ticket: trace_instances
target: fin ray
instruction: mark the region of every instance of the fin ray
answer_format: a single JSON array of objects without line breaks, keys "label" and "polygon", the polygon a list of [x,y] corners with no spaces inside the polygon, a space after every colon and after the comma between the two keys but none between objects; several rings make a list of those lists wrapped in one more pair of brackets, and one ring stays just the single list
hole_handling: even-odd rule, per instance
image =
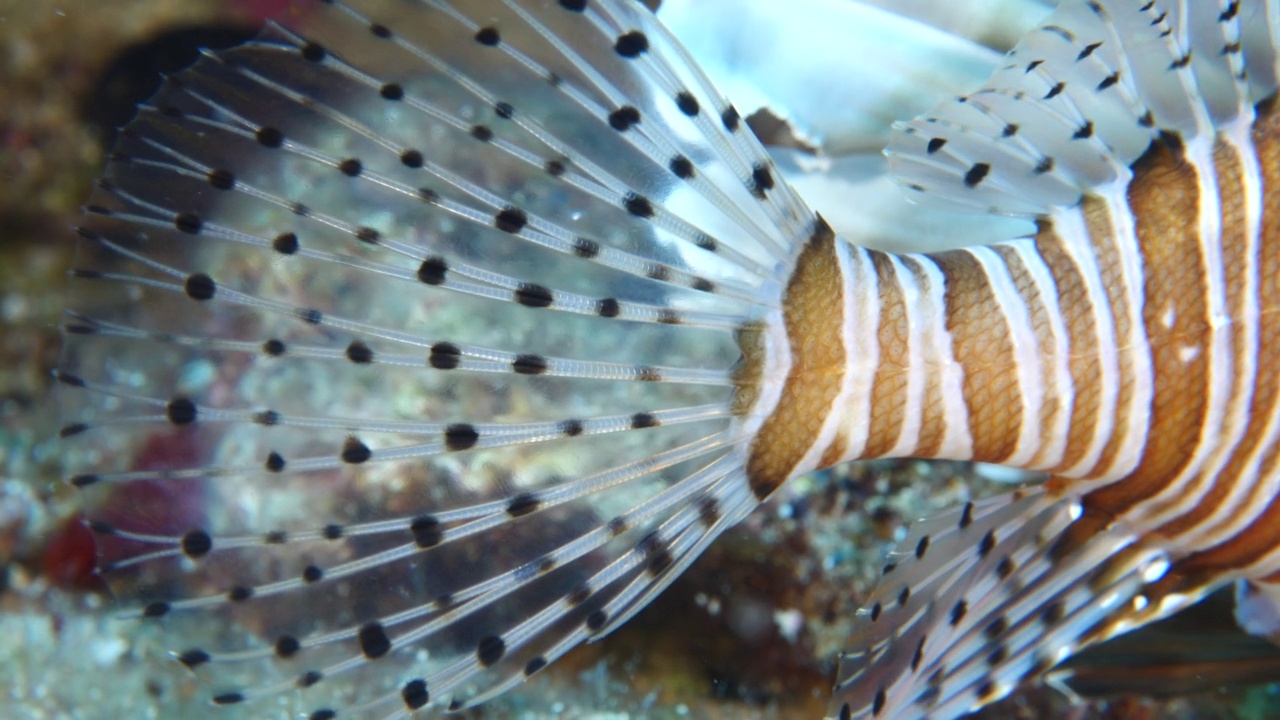
[{"label": "fin ray", "polygon": [[[758,504],[742,476],[745,424],[734,405],[740,332],[776,312],[795,256],[814,218],[775,174],[763,150],[656,23],[632,8],[591,5],[586,19],[562,5],[359,2],[301,3],[253,43],[210,54],[168,81],[126,130],[83,217],[59,376],[72,482],[81,488],[100,544],[104,576],[132,615],[160,622],[179,659],[216,686],[215,704],[237,704],[298,687],[318,718],[337,712],[389,717],[425,706],[467,705],[506,689],[640,610],[726,528]],[[644,32],[656,51],[629,58],[614,46],[630,31]],[[626,102],[642,115],[610,118]]]},{"label": "fin ray", "polygon": [[[1159,579],[1169,564],[1162,551],[1144,546],[1122,526],[1114,526],[1080,543],[1068,533],[1081,516],[1079,502],[1034,488],[992,497],[963,532],[983,533],[977,542],[951,536],[946,544],[920,552],[907,547],[912,538],[926,537],[914,528],[895,557],[909,556],[900,564],[906,572],[899,576],[897,568],[885,574],[873,594],[871,611],[861,611],[847,652],[843,654],[830,716],[836,717],[908,717],[918,713],[942,720],[960,717],[1011,692],[1021,681],[1041,675],[1079,648],[1104,638],[1098,628],[1117,628],[1115,612],[1138,597],[1143,588]],[[954,523],[958,512],[952,511],[924,524]],[[960,516],[971,517],[967,506]]]},{"label": "fin ray", "polygon": [[[914,197],[956,209],[1034,217],[1077,203],[1087,192],[1128,178],[1128,168],[1162,132],[1186,139],[1210,135],[1238,118],[1252,121],[1253,103],[1273,85],[1274,53],[1243,33],[1240,15],[1250,15],[1263,26],[1276,26],[1275,8],[1262,2],[1162,2],[1144,3],[1067,1],[1018,44],[984,86],[972,94],[942,103],[930,113],[897,127],[888,149],[892,172]],[[1249,80],[1252,69],[1258,70],[1259,80]]]}]

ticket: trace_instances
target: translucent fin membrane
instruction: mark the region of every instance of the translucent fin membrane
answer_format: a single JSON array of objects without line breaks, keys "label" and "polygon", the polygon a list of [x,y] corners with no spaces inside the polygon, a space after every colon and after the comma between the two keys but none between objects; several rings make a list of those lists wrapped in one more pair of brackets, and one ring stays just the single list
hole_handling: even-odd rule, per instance
[{"label": "translucent fin membrane", "polygon": [[[1128,168],[1162,132],[1186,140],[1207,136],[1236,119],[1253,122],[1253,104],[1275,92],[1276,58],[1270,35],[1280,23],[1280,11],[1273,2],[1216,0],[1150,3],[1068,0],[1009,53],[1002,68],[977,92],[943,103],[927,115],[899,126],[888,148],[893,174],[914,195],[947,208],[1025,216],[1045,215],[1052,207],[1074,205],[1086,191],[1127,177]],[[1246,30],[1245,22],[1259,26]]]},{"label": "translucent fin membrane", "polygon": [[106,576],[131,615],[163,619],[180,662],[210,677],[218,704],[234,704],[301,687],[314,716],[393,717],[425,707],[461,707],[510,688],[583,641],[609,631],[647,604],[722,531],[757,504],[741,475],[746,431],[733,403],[738,331],[775,314],[798,244],[813,222],[736,115],[639,4],[468,2],[298,3],[255,42],[212,55],[170,80],[125,131],[83,216],[60,376],[71,481],[84,489]]},{"label": "translucent fin membrane", "polygon": [[1165,573],[1169,563],[1160,551],[1142,547],[1123,526],[1112,527],[1067,553],[1065,537],[1082,512],[1075,500],[1053,498],[1037,488],[993,497],[916,523],[887,565],[867,609],[860,611],[847,652],[842,654],[830,716],[842,718],[958,718],[1007,695],[1021,682],[1038,677],[1083,646],[1100,639],[1088,634],[1101,627],[1112,633],[1127,630],[1116,623],[1136,608],[1146,608],[1142,589]]}]

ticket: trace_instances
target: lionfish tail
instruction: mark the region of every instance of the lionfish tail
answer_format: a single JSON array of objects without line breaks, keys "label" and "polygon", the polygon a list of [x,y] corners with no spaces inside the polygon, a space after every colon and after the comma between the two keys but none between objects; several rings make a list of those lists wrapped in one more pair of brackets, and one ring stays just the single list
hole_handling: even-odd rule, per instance
[{"label": "lionfish tail", "polygon": [[177,658],[216,685],[215,704],[236,704],[303,687],[312,718],[400,716],[424,708],[462,709],[518,684],[582,642],[603,636],[642,608],[719,535],[758,504],[743,475],[746,443],[761,420],[738,398],[740,343],[776,321],[783,286],[814,217],[782,182],[744,122],[640,3],[392,2],[297,2],[253,43],[211,54],[170,79],[125,129],[83,216],[60,370],[72,482],[84,490],[106,577],[133,616],[161,619]]}]

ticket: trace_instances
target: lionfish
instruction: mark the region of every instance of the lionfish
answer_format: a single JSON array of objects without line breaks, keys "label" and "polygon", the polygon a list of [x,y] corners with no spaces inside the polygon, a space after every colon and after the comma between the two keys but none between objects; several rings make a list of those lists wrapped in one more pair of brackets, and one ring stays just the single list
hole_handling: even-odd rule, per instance
[{"label": "lionfish", "polygon": [[1280,119],[1274,94],[1280,69],[1280,4],[1275,0],[1068,0],[1021,40],[983,87],[896,128],[887,154],[905,191],[937,206],[1034,219],[1029,237],[930,254],[891,254],[846,243],[787,186],[740,116],[643,5],[621,0],[336,0],[297,3],[252,42],[207,56],[171,78],[125,129],[83,216],[61,369],[72,484],[83,488],[106,576],[142,618],[164,618],[180,641],[177,660],[212,677],[221,706],[309,687],[313,720],[463,710],[516,686],[581,643],[609,633],[648,604],[720,534],[798,475],[848,460],[891,457],[967,459],[1047,472],[1050,478],[916,522],[891,557],[840,658],[830,716],[956,718],[1002,697],[1087,646],[1175,612],[1227,583],[1240,582],[1240,616],[1255,633],[1274,633],[1280,588],[1280,322]]}]

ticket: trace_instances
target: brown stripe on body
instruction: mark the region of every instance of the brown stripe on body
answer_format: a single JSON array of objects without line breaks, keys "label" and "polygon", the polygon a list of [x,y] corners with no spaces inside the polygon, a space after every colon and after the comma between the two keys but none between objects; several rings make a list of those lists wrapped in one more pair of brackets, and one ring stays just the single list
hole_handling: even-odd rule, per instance
[{"label": "brown stripe on body", "polygon": [[1049,435],[1064,405],[1063,388],[1047,385],[1056,375],[1056,368],[1059,361],[1054,340],[1054,330],[1050,322],[1051,313],[1057,311],[1056,306],[1052,311],[1027,269],[1020,255],[1007,245],[996,245],[992,248],[1000,254],[1009,269],[1013,283],[1027,307],[1031,326],[1037,345],[1037,355],[1040,360],[1039,374],[1046,384],[1038,418],[1040,433],[1037,443],[1038,449],[1028,462],[1028,467],[1035,467],[1042,462],[1044,453],[1051,444]]},{"label": "brown stripe on body", "polygon": [[[1179,576],[1190,578],[1201,578],[1214,575],[1228,570],[1247,567],[1268,555],[1280,550],[1280,496],[1265,498],[1253,495],[1251,501],[1267,503],[1267,507],[1252,523],[1236,535],[1205,550],[1193,553],[1177,561],[1171,569]],[[1264,454],[1258,468],[1258,478],[1272,476],[1280,471],[1280,448],[1273,444]],[[1206,544],[1210,543],[1221,538],[1209,538]]]},{"label": "brown stripe on body", "polygon": [[[1200,179],[1193,165],[1186,160],[1182,147],[1166,142],[1156,142],[1136,164],[1128,193],[1145,270],[1143,319],[1150,342],[1154,375],[1154,391],[1148,440],[1138,467],[1124,479],[1088,494],[1084,505],[1115,516],[1161,491],[1182,471],[1194,455],[1201,440],[1209,389],[1209,351],[1208,290],[1199,232]],[[1173,328],[1166,328],[1163,319],[1171,307],[1177,318]],[[1183,356],[1190,347],[1196,350],[1194,357]]]},{"label": "brown stripe on body", "polygon": [[952,336],[954,357],[964,370],[963,393],[973,439],[973,460],[999,463],[1015,451],[1019,434],[1024,403],[1018,381],[1017,362],[1007,320],[996,310],[999,306],[988,278],[980,262],[968,251],[956,250],[931,255],[946,277],[945,299],[948,331]]},{"label": "brown stripe on body", "polygon": [[[1259,338],[1261,350],[1259,360],[1260,380],[1259,389],[1269,386],[1275,403],[1276,368],[1280,366],[1280,113],[1278,99],[1274,96],[1259,107],[1259,118],[1254,126],[1253,141],[1262,172],[1263,198],[1259,282],[1260,297]],[[1211,548],[1191,555],[1175,563],[1172,571],[1179,577],[1196,578],[1238,568],[1245,568],[1280,548],[1280,496],[1264,497],[1256,485],[1249,502],[1266,504],[1266,508],[1250,525],[1235,536]],[[1257,483],[1280,472],[1280,447],[1274,444],[1266,450],[1256,473]],[[1255,410],[1260,399],[1255,398]]]},{"label": "brown stripe on body", "polygon": [[837,464],[844,459],[848,451],[848,436],[844,433],[843,428],[839,428],[831,442],[824,451],[819,461],[819,467],[829,467]]},{"label": "brown stripe on body", "polygon": [[1125,275],[1120,251],[1116,244],[1117,235],[1110,209],[1105,201],[1095,196],[1087,196],[1083,204],[1087,230],[1111,312],[1116,342],[1122,345],[1118,348],[1119,383],[1112,435],[1107,441],[1092,474],[1102,475],[1112,469],[1116,458],[1126,439],[1126,432],[1133,395],[1136,372],[1149,373],[1147,366],[1138,364],[1139,358],[1124,344],[1134,331],[1131,319],[1133,309],[1130,305],[1128,294],[1129,285]]},{"label": "brown stripe on body", "polygon": [[[917,457],[935,457],[941,449],[947,428],[946,407],[943,396],[942,380],[944,372],[926,362],[924,373],[925,388],[922,396],[921,425],[917,446],[911,454]],[[944,308],[933,308],[929,299],[934,289],[930,277],[925,273],[918,260],[905,256],[899,258],[902,266],[912,274],[917,286],[922,305],[921,316],[936,312],[942,312]],[[917,350],[926,354],[926,359],[934,355],[927,349],[943,341],[926,332],[921,337],[922,347]],[[927,308],[923,303],[930,303]]]},{"label": "brown stripe on body", "polygon": [[880,323],[878,337],[880,357],[872,388],[868,438],[862,457],[881,457],[896,445],[903,428],[908,381],[908,354],[922,349],[911,347],[907,311],[892,263],[886,253],[867,251],[875,267],[880,289]]},{"label": "brown stripe on body", "polygon": [[819,227],[799,257],[784,297],[783,314],[790,344],[792,365],[777,405],[763,424],[751,446],[747,466],[747,476],[753,493],[760,499],[766,498],[789,477],[815,441],[839,391],[846,368],[847,359],[842,337],[844,283],[836,252],[836,239],[829,227],[819,220]]},{"label": "brown stripe on body", "polygon": [[[1248,353],[1245,334],[1230,327],[1225,330],[1232,333],[1235,392],[1239,394],[1241,381],[1254,381],[1254,395],[1249,412],[1245,434],[1228,463],[1216,477],[1207,493],[1192,510],[1162,527],[1158,532],[1167,536],[1176,536],[1195,527],[1219,509],[1236,483],[1245,482],[1258,469],[1249,458],[1258,449],[1276,406],[1280,375],[1270,369],[1280,367],[1280,347],[1274,322],[1259,327],[1258,361],[1255,378],[1245,378],[1245,363]],[[1215,149],[1214,160],[1219,182],[1223,220],[1222,251],[1229,316],[1236,322],[1258,323],[1258,319],[1246,315],[1245,275],[1253,259],[1248,258],[1244,178],[1239,153],[1230,145],[1220,142]],[[1270,292],[1275,293],[1275,274],[1280,271],[1280,250],[1273,237],[1271,243],[1260,242],[1259,257],[1262,281],[1271,283]],[[1261,297],[1269,297],[1264,290]]]},{"label": "brown stripe on body", "polygon": [[1067,334],[1070,357],[1068,367],[1073,387],[1071,415],[1065,452],[1057,471],[1077,465],[1088,449],[1094,435],[1101,405],[1100,386],[1097,380],[1102,371],[1101,362],[1097,350],[1098,345],[1097,328],[1089,293],[1082,276],[1064,247],[1066,241],[1060,237],[1050,220],[1042,220],[1035,239],[1036,249],[1051,273],[1058,293],[1058,302]]}]

